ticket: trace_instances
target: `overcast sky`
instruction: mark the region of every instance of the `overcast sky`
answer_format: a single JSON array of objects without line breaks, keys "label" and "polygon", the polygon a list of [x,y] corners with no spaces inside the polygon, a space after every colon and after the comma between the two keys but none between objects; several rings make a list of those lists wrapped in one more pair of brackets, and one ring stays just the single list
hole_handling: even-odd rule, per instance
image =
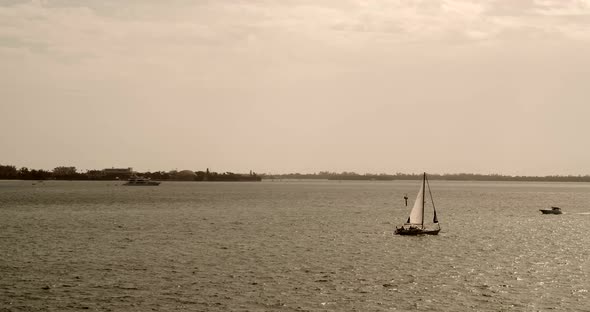
[{"label": "overcast sky", "polygon": [[279,0],[172,0],[162,1],[76,0],[38,1],[0,0],[0,164],[50,169],[63,164],[83,169],[130,166],[140,170],[205,169],[240,172],[255,171],[268,173],[334,171],[378,172],[495,173],[518,175],[590,174],[590,0],[511,0],[493,1],[459,0]]}]

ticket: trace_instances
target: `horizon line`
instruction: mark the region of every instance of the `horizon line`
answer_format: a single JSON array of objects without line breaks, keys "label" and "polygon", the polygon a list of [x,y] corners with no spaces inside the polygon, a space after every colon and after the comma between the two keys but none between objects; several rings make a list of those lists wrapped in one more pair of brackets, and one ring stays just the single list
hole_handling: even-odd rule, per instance
[{"label": "horizon line", "polygon": [[[399,171],[394,173],[382,172],[377,173],[371,172],[360,173],[355,171],[341,171],[339,172],[326,170],[322,170],[311,172],[307,171],[299,172],[274,172],[270,171],[266,172],[261,172],[256,170],[248,169],[243,172],[253,172],[259,175],[319,175],[323,174],[330,175],[348,175],[369,176],[390,175],[388,176],[405,175],[420,175],[424,173],[434,176],[472,175],[477,176],[492,176],[515,177],[586,177],[590,176],[590,173],[564,174],[516,174],[494,173],[462,172],[447,172],[443,173],[423,171],[413,172],[403,172]],[[19,166],[8,164],[4,164],[0,163],[0,166],[13,166],[18,169],[22,168],[26,168],[30,170],[44,170],[50,172],[59,167],[73,167],[80,172],[86,172],[92,170],[96,170],[129,168],[133,169],[134,167],[121,166],[117,167],[112,166],[99,169],[80,169],[75,166],[57,166],[52,169],[36,168],[30,168],[26,166]],[[199,170],[185,169],[180,169],[176,168],[168,170],[132,170],[135,172],[166,172],[190,170],[195,172],[209,170],[215,172],[225,172],[240,173],[243,171],[235,170],[224,170],[218,171],[209,166]]]}]

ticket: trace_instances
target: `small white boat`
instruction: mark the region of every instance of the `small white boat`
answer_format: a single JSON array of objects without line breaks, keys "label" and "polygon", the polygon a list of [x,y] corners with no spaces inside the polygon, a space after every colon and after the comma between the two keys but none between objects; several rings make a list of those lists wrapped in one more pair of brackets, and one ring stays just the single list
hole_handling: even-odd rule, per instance
[{"label": "small white boat", "polygon": [[157,186],[162,182],[154,181],[150,180],[152,179],[136,176],[131,176],[133,177],[129,178],[127,182],[122,185],[131,186]]}]

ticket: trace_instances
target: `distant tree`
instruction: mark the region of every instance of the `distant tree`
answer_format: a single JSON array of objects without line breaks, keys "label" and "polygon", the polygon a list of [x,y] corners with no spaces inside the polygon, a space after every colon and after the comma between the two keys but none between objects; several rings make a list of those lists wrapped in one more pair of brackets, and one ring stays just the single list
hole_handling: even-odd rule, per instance
[{"label": "distant tree", "polygon": [[205,180],[206,172],[202,171],[197,171],[195,172],[196,174],[196,179],[194,180],[199,181],[203,181]]},{"label": "distant tree", "polygon": [[23,180],[30,179],[31,177],[31,173],[27,167],[23,167],[19,169],[18,174],[18,178]]},{"label": "distant tree", "polygon": [[0,179],[16,179],[18,176],[18,172],[15,166],[7,165],[0,165]]},{"label": "distant tree", "polygon": [[63,176],[72,175],[76,173],[77,171],[76,167],[72,167],[60,166],[55,168],[54,167],[53,173],[54,175],[59,176]]},{"label": "distant tree", "polygon": [[70,166],[60,166],[53,169],[53,176],[57,179],[74,179],[79,178],[76,167]]},{"label": "distant tree", "polygon": [[105,175],[103,171],[101,170],[87,170],[85,176],[86,178],[92,180],[98,180],[103,179]]},{"label": "distant tree", "polygon": [[30,177],[31,179],[40,180],[45,180],[50,178],[52,174],[51,173],[51,172],[43,170],[42,169],[38,170],[32,169],[30,172]]}]

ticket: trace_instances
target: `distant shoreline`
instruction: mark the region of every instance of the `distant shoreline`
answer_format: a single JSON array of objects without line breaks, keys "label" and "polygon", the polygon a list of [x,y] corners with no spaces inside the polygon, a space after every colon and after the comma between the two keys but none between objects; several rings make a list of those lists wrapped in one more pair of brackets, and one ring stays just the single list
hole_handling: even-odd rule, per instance
[{"label": "distant shoreline", "polygon": [[118,181],[127,180],[132,177],[138,177],[159,181],[196,181],[243,182],[247,181],[258,182],[263,179],[253,171],[246,174],[229,172],[222,172],[220,173],[212,171],[208,168],[204,171],[196,170],[198,171],[184,170],[180,171],[174,170],[170,171],[140,172],[135,171],[131,168],[107,168],[100,170],[86,170],[80,173],[75,166],[60,166],[55,168],[51,171],[40,169],[38,170],[25,167],[18,169],[13,165],[0,165],[0,180],[49,180],[82,181]]},{"label": "distant shoreline", "polygon": [[[518,176],[496,175],[468,174],[429,174],[429,180],[459,181],[484,181],[507,182],[590,182],[590,175],[580,176]],[[284,179],[315,180],[348,181],[392,181],[417,180],[421,180],[421,174],[397,174],[393,175],[383,174],[352,174],[281,174],[269,175],[263,174],[260,176],[264,179],[277,180]]]},{"label": "distant shoreline", "polygon": [[[318,173],[308,174],[304,173],[258,174],[252,171],[248,173],[218,172],[210,171],[209,168],[193,171],[189,170],[173,171],[137,172],[130,168],[108,168],[100,170],[87,170],[80,172],[73,166],[59,166],[50,171],[41,169],[37,170],[24,167],[17,169],[14,165],[0,165],[0,180],[66,180],[113,181],[126,180],[134,175],[158,181],[204,181],[237,182],[286,179],[291,180],[322,180],[345,181],[386,181],[409,180],[421,180],[422,173],[416,174],[398,173],[392,174],[382,173],[376,174],[372,173],[360,174],[353,172],[336,172],[322,171]],[[497,174],[480,174],[470,173],[440,174],[428,174],[429,180],[462,181],[488,181],[509,182],[513,181],[530,182],[590,182],[590,175],[571,175],[563,176],[559,175],[543,176],[516,176]]]}]

